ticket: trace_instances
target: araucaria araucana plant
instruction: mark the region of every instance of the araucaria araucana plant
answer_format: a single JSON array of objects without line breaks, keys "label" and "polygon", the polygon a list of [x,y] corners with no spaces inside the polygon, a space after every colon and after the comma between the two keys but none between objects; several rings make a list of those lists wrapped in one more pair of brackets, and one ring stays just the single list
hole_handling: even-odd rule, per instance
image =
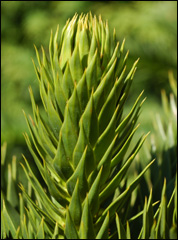
[{"label": "araucaria araucana plant", "polygon": [[[124,54],[124,39],[122,44],[116,41],[115,29],[112,36],[109,30],[108,23],[102,21],[101,17],[97,18],[90,13],[86,15],[75,15],[72,19],[68,20],[62,31],[61,36],[58,36],[58,28],[54,36],[51,31],[48,55],[42,47],[42,57],[35,46],[39,66],[34,65],[39,84],[40,96],[47,116],[41,114],[35,102],[31,87],[29,88],[33,111],[33,118],[25,116],[31,135],[32,142],[26,133],[24,134],[27,144],[46,186],[42,186],[39,180],[35,175],[30,165],[30,161],[25,158],[26,166],[22,165],[35,194],[35,202],[20,183],[20,187],[28,203],[26,210],[28,222],[21,221],[21,226],[15,236],[22,234],[28,238],[34,238],[40,236],[47,238],[88,239],[104,239],[121,237],[124,229],[120,222],[124,224],[131,218],[129,205],[132,193],[139,183],[144,173],[153,162],[149,163],[143,171],[125,188],[126,180],[125,176],[131,164],[142,145],[147,135],[143,135],[136,143],[134,149],[130,150],[129,145],[132,138],[139,125],[137,121],[143,101],[141,92],[129,113],[125,117],[123,114],[124,106],[129,93],[136,69],[138,59],[129,71],[125,70],[128,53]],[[127,236],[131,235],[128,229]],[[142,211],[140,215],[147,214]]]}]

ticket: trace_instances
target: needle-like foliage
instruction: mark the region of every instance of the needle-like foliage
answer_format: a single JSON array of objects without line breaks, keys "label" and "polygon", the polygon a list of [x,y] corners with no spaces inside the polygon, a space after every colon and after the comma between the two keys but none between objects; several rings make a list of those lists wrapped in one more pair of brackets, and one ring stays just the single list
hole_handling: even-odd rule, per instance
[{"label": "needle-like foliage", "polygon": [[[141,107],[145,99],[141,100],[143,92],[141,92],[127,116],[123,114],[125,103],[130,91],[138,60],[133,65],[127,72],[126,67],[128,52],[124,55],[124,46],[125,40],[120,44],[116,39],[115,29],[112,36],[109,30],[108,22],[94,16],[90,13],[86,15],[82,14],[79,17],[76,13],[73,18],[67,21],[59,37],[58,27],[55,34],[51,33],[48,54],[42,46],[41,53],[35,47],[38,63],[37,67],[33,61],[39,85],[39,90],[46,116],[40,112],[33,95],[32,89],[29,88],[33,111],[33,118],[24,114],[31,135],[31,139],[25,132],[24,136],[28,147],[44,182],[43,185],[34,172],[29,160],[24,156],[25,164],[21,164],[34,194],[25,190],[23,185],[19,184],[22,191],[20,198],[19,222],[15,222],[14,217],[9,214],[5,200],[3,202],[2,215],[3,237],[8,236],[9,230],[13,238],[56,238],[79,239],[98,239],[131,237],[129,222],[134,220],[138,216],[131,216],[128,205],[133,191],[137,188],[144,174],[155,160],[151,161],[129,185],[125,187],[127,173],[130,166],[145,140],[148,134],[144,135],[137,140],[133,149],[129,150],[129,145],[138,127],[137,122]],[[149,199],[145,201],[144,210],[137,214],[143,215],[143,227],[139,236],[146,237],[153,221],[152,204],[152,197],[151,192]],[[166,204],[162,199],[161,204],[164,212]],[[151,223],[147,224],[147,214]],[[164,232],[164,223],[160,222]],[[24,198],[26,207],[24,213]]]}]

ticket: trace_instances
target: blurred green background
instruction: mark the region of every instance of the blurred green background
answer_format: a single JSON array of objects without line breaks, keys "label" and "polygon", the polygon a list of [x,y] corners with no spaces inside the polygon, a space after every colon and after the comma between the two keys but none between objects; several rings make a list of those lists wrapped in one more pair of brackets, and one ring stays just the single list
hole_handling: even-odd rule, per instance
[{"label": "blurred green background", "polygon": [[161,96],[160,92],[163,87],[169,95],[170,89],[168,78],[168,71],[172,70],[175,78],[177,78],[177,1],[90,1],[1,1],[1,72],[1,144],[6,140],[8,144],[8,153],[11,157],[14,153],[21,159],[21,153],[25,153],[27,149],[23,136],[23,132],[28,131],[22,111],[23,108],[28,115],[32,113],[28,88],[31,84],[37,103],[40,103],[40,98],[38,90],[38,82],[36,77],[31,59],[32,57],[36,62],[35,51],[33,45],[34,43],[39,49],[42,44],[47,51],[51,28],[54,32],[59,24],[60,31],[69,17],[70,18],[76,13],[86,13],[90,11],[94,14],[101,15],[104,20],[108,19],[109,25],[111,30],[116,29],[117,38],[120,42],[126,37],[125,50],[129,49],[129,58],[128,65],[131,65],[139,56],[140,59],[128,101],[126,112],[130,109],[139,93],[144,89],[147,99],[143,106],[142,112],[139,122],[142,123],[139,131],[146,132],[153,129],[152,122],[154,115],[158,112],[162,115]]}]

